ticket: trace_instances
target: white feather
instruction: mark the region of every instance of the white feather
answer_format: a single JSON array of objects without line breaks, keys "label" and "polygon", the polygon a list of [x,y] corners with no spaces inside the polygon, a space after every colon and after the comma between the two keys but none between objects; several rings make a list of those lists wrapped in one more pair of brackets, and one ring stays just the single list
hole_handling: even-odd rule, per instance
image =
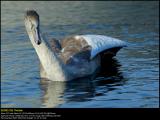
[{"label": "white feather", "polygon": [[100,35],[79,35],[84,38],[88,44],[92,47],[91,54],[91,59],[93,58],[99,53],[103,51],[111,48],[120,47],[124,47],[128,44],[127,43],[118,39],[106,36]]}]

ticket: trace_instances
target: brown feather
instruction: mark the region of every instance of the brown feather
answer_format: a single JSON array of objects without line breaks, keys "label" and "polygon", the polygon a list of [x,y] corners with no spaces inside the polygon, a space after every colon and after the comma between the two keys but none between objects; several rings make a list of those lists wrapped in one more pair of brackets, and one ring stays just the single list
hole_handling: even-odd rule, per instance
[{"label": "brown feather", "polygon": [[83,60],[81,59],[89,60],[90,56],[91,51],[90,53],[91,48],[86,41],[82,38],[78,38],[78,39],[74,37],[68,37],[61,41],[62,51],[62,52],[61,56],[65,64],[70,64],[77,61],[78,63],[78,60]]}]

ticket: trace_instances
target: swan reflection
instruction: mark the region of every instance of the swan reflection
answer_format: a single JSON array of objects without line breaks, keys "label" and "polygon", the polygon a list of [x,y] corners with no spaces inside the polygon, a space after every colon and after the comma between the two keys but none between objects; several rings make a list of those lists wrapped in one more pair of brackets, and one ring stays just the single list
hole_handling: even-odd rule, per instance
[{"label": "swan reflection", "polygon": [[57,105],[65,103],[64,102],[64,101],[63,97],[66,84],[65,82],[59,81],[50,81],[45,79],[41,79],[40,83],[41,89],[42,89],[44,93],[43,92],[42,103],[43,106],[48,108],[53,107],[51,108],[57,107]]}]

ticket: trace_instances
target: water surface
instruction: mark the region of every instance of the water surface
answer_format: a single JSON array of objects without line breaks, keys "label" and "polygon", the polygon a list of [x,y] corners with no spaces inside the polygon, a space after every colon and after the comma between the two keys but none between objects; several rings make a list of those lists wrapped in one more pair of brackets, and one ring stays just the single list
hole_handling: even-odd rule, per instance
[{"label": "water surface", "polygon": [[[139,108],[159,107],[159,10],[158,1],[148,2],[143,1],[139,2],[128,1],[118,1],[114,2],[98,1],[87,2],[79,1],[73,1],[69,2],[65,1],[50,1],[46,2],[40,1],[21,2],[17,1],[2,1],[1,8],[1,103],[2,107],[38,107],[36,108],[42,107],[75,108],[112,108],[130,108],[134,107]],[[41,31],[50,39],[53,37],[60,39],[68,35],[83,34],[101,34],[117,38],[129,42],[131,46],[121,49],[112,61],[106,61],[108,65],[96,78],[90,77],[78,79],[76,81],[64,82],[52,82],[40,78],[39,73],[39,61],[34,49],[31,44],[25,30],[24,23],[23,24],[25,9],[33,8],[37,10],[40,15],[41,23]]]}]

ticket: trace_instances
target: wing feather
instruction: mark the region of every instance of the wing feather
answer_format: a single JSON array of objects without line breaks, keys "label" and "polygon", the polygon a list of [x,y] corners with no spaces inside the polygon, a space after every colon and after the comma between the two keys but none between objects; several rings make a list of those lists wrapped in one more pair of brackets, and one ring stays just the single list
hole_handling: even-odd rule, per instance
[{"label": "wing feather", "polygon": [[127,43],[121,40],[114,38],[106,36],[100,35],[79,35],[84,38],[88,44],[92,47],[90,59],[94,58],[96,55],[105,50],[118,47],[123,47],[127,46]]}]

